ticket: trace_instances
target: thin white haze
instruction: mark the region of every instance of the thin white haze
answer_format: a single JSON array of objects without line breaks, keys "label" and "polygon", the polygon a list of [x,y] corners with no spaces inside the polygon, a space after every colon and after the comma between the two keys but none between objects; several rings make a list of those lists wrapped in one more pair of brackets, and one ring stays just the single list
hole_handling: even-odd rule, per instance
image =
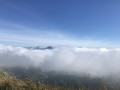
[{"label": "thin white haze", "polygon": [[89,74],[94,76],[99,75],[97,76],[102,75],[119,74],[120,72],[120,49],[116,49],[98,48],[88,48],[70,47],[59,47],[52,50],[47,50],[49,49],[43,50],[30,50],[25,48],[19,47],[14,47],[10,46],[0,45],[0,66],[16,66],[28,68],[29,67],[36,67],[40,68],[44,70],[53,71],[72,73],[75,73],[79,75],[82,74]]}]

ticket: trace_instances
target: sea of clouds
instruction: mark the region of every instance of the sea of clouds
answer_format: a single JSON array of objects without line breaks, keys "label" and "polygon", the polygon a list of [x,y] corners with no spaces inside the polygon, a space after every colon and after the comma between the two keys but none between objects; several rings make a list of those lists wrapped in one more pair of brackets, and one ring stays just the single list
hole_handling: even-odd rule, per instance
[{"label": "sea of clouds", "polygon": [[93,76],[109,75],[114,74],[120,74],[120,49],[118,48],[111,49],[103,48],[88,48],[70,47],[57,47],[51,50],[50,49],[42,50],[31,50],[26,48],[20,47],[16,47],[10,46],[0,45],[0,67],[13,67],[17,66],[18,67],[22,67],[26,68],[33,67],[40,68],[47,71],[52,71],[63,72],[80,74],[89,74]]}]

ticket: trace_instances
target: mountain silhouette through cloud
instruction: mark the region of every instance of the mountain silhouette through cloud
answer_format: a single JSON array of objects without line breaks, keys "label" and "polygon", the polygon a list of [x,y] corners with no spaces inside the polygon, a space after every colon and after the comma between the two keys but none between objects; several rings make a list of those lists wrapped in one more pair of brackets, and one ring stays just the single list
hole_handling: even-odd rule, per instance
[{"label": "mountain silhouette through cloud", "polygon": [[43,50],[50,49],[51,50],[55,48],[51,46],[41,47],[43,46],[37,46],[35,47],[26,47],[27,49],[34,50]]}]

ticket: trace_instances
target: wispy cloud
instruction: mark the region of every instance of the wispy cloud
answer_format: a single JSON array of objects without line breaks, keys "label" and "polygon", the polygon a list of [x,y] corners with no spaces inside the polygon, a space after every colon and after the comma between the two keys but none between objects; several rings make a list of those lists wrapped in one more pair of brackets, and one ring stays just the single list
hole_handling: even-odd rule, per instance
[{"label": "wispy cloud", "polygon": [[24,46],[28,46],[43,45],[57,45],[74,46],[91,47],[104,47],[108,46],[109,43],[107,42],[108,43],[98,40],[87,39],[87,40],[83,38],[84,39],[74,38],[74,39],[69,36],[64,34],[64,33],[59,32],[61,30],[58,30],[58,33],[56,30],[50,30],[38,28],[37,29],[35,28],[29,28],[23,25],[15,24],[16,23],[11,23],[3,21],[1,21],[0,24],[1,27],[3,26],[5,28],[1,28],[0,29],[0,43],[3,44],[14,45],[12,44],[16,45],[15,44],[20,46],[20,45]]},{"label": "wispy cloud", "polygon": [[87,41],[83,40],[76,40],[69,38],[66,37],[62,35],[54,33],[52,35],[54,36],[52,36],[48,34],[42,33],[37,36],[36,34],[36,37],[34,33],[34,35],[20,34],[4,33],[0,33],[0,40],[1,44],[3,42],[11,42],[10,46],[11,45],[13,44],[11,43],[16,43],[16,46],[19,42],[20,46],[22,43],[22,46],[29,46],[34,45],[32,46],[39,45],[56,45],[75,46],[90,47],[102,47],[107,46],[107,43],[102,42],[98,41],[94,41],[90,40]]}]

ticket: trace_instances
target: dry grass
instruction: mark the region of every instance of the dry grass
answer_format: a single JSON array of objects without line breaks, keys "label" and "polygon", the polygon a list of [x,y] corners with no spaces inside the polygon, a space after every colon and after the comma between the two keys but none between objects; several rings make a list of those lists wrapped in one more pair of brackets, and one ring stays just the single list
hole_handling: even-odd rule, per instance
[{"label": "dry grass", "polygon": [[20,80],[13,76],[12,76],[5,72],[0,72],[0,90],[73,90],[68,88],[64,88],[60,87],[62,88],[55,86],[57,87],[53,87],[50,85],[44,85],[44,84],[39,82],[37,83],[34,82],[30,80],[26,80],[24,81]]},{"label": "dry grass", "polygon": [[[0,72],[0,90],[108,90],[106,86],[102,87],[104,88],[98,87],[100,88],[97,87],[93,89],[86,88],[72,89],[66,87],[62,87],[54,86],[54,87],[51,85],[46,85],[42,83],[38,82],[36,83],[30,80],[23,80],[25,81],[16,78],[16,77],[5,72]],[[111,89],[109,90],[113,90],[115,89]],[[116,90],[120,90],[120,89],[116,89]]]}]

